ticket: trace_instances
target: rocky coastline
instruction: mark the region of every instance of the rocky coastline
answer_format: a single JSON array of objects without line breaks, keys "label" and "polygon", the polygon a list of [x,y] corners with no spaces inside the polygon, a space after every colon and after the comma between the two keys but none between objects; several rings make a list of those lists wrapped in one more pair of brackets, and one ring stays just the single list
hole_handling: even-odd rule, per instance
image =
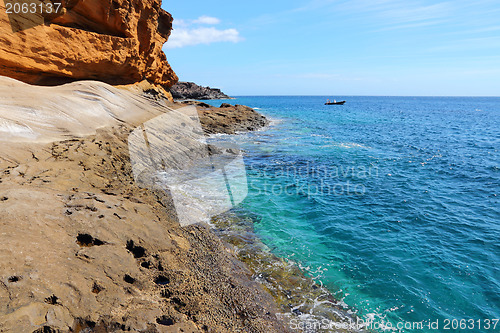
[{"label": "rocky coastline", "polygon": [[[213,221],[216,230],[202,223],[181,227],[177,221],[169,193],[161,189],[139,187],[133,176],[129,147],[130,133],[148,120],[194,103],[204,132],[208,135],[217,133],[232,134],[245,130],[255,130],[267,125],[267,120],[251,108],[226,104],[217,109],[201,102],[177,103],[170,101],[161,90],[146,82],[129,86],[114,87],[100,82],[86,81],[55,87],[36,87],[0,76],[0,191],[0,201],[2,233],[0,237],[0,331],[17,332],[288,332],[288,319],[300,317],[306,311],[336,322],[349,319],[328,292],[303,275],[298,267],[270,254],[252,233],[251,221],[220,216]],[[66,105],[61,100],[70,100],[74,109],[66,113]],[[95,119],[82,114],[85,108],[91,108]],[[38,118],[29,118],[31,112],[37,112]],[[319,299],[324,306],[314,306]]]},{"label": "rocky coastline", "polygon": [[175,100],[202,100],[225,99],[232,99],[231,97],[223,93],[220,89],[200,86],[192,82],[178,82],[170,88],[170,92]]},{"label": "rocky coastline", "polygon": [[192,105],[196,106],[200,119],[202,125],[206,134],[235,134],[239,132],[243,132],[254,131],[263,128],[269,124],[267,118],[250,107],[242,105],[232,105],[228,103],[222,103],[218,108],[202,102],[196,101],[186,101],[184,102],[180,102],[181,105]]},{"label": "rocky coastline", "polygon": [[[182,82],[174,86],[178,79],[168,63],[162,49],[172,30],[172,16],[162,9],[160,0],[143,0],[89,1],[63,1],[62,11],[49,15],[7,16],[4,3],[0,4],[0,171],[0,332],[262,332],[288,332],[287,322],[278,314],[289,311],[290,299],[301,300],[293,291],[295,287],[316,289],[312,280],[303,276],[298,269],[270,273],[270,279],[259,279],[260,264],[269,260],[246,260],[239,245],[216,233],[203,222],[183,227],[179,224],[169,192],[161,188],[140,186],[134,174],[129,143],[131,132],[140,127],[147,136],[144,124],[150,120],[175,114],[187,106],[193,105],[204,134],[229,134],[257,130],[269,124],[266,118],[249,107],[224,103],[217,108],[198,101],[176,102],[172,99],[229,99],[220,90]],[[330,298],[322,293],[305,294]],[[209,146],[211,155],[220,153]],[[219,223],[219,229],[229,227]]]},{"label": "rocky coastline", "polygon": [[[132,129],[152,117],[182,106],[156,94],[152,96],[150,88],[137,86],[117,88],[100,83],[84,82],[49,88],[30,86],[10,79],[0,78],[0,120],[3,125],[25,119],[23,124],[33,129],[34,136],[30,137],[10,127],[10,136],[5,135],[8,127],[2,127],[0,158],[1,235],[0,266],[0,330],[7,332],[175,332],[285,332],[283,324],[276,316],[277,308],[271,296],[253,279],[251,273],[207,226],[202,223],[182,228],[175,220],[166,192],[138,187],[132,176],[127,140]],[[56,99],[71,99],[75,105],[91,96],[96,103],[94,110],[103,102],[103,108],[117,117],[104,126],[102,118],[96,120],[96,128],[87,132],[78,132],[82,126],[72,127],[75,121],[88,121],[74,114],[74,121],[59,124],[59,130],[45,131],[47,124],[26,117],[29,107],[52,123],[59,117],[66,121],[65,116],[35,101],[22,98],[29,91],[52,96]],[[115,111],[105,104],[110,92],[114,97],[113,103],[148,110],[147,112],[125,114]],[[203,127],[211,134],[217,130],[202,120]],[[9,111],[9,107],[20,110],[16,119]],[[232,127],[228,120],[226,128]]]},{"label": "rocky coastline", "polygon": [[[0,273],[0,332],[282,332],[287,330],[276,315],[278,309],[271,296],[252,278],[252,274],[204,223],[180,227],[168,192],[158,188],[140,187],[134,178],[130,154],[130,133],[149,120],[171,114],[186,105],[173,103],[169,88],[179,80],[168,64],[162,49],[172,30],[172,16],[162,9],[160,0],[119,0],[111,2],[77,0],[63,3],[61,11],[48,16],[15,14],[7,15],[4,2],[0,4],[0,179]],[[235,106],[213,109],[198,104],[201,124],[206,133],[232,133],[262,127],[267,121],[253,110]]]}]

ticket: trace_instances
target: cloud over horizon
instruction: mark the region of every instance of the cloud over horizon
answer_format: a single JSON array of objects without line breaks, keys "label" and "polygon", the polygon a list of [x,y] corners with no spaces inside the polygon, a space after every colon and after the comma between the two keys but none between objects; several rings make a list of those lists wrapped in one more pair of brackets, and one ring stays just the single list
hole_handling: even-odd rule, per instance
[{"label": "cloud over horizon", "polygon": [[221,22],[220,19],[214,17],[206,16],[204,15],[193,21],[193,23],[202,24],[215,25],[220,23]]},{"label": "cloud over horizon", "polygon": [[180,19],[174,21],[174,28],[170,37],[165,46],[166,49],[180,48],[188,46],[192,46],[202,44],[206,45],[218,42],[231,42],[236,43],[242,41],[243,39],[235,28],[223,29],[218,29],[212,26],[222,23],[218,18],[207,16],[201,16],[195,20],[184,20]]}]

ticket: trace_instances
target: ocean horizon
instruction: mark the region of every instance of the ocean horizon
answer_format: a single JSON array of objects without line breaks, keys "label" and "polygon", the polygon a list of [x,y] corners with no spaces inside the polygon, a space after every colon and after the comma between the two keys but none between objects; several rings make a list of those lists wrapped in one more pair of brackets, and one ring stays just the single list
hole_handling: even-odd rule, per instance
[{"label": "ocean horizon", "polygon": [[[248,95],[235,95],[232,97],[236,98],[259,97],[313,97],[334,98],[357,97],[383,97],[406,98],[414,98],[412,97],[419,98],[500,98],[500,96],[495,96],[483,95],[485,96],[477,95],[478,96],[470,95],[471,96],[465,95],[405,95],[348,95],[350,94],[344,95],[321,95],[323,94],[317,95],[256,95],[250,94]],[[214,106],[218,104],[215,102]]]},{"label": "ocean horizon", "polygon": [[[375,323],[373,331],[422,332],[499,332],[500,302],[500,156],[500,99],[495,97],[273,96],[241,96],[228,102],[251,106],[271,119],[271,125],[262,130],[233,136],[221,135],[214,140],[235,142],[244,149],[249,189],[249,196],[237,209],[238,214],[252,216],[254,232],[273,253],[297,264],[303,272],[325,287],[347,308],[363,320]],[[324,106],[326,98],[347,101],[344,106]],[[225,101],[204,101],[216,106]]]}]

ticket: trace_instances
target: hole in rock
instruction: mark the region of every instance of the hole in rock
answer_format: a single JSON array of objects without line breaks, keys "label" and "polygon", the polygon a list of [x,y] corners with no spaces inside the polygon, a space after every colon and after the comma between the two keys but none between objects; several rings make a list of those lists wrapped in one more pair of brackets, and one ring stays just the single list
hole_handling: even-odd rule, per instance
[{"label": "hole in rock", "polygon": [[12,276],[8,278],[8,282],[13,283],[17,282],[22,279],[21,278],[20,276],[19,276]]},{"label": "hole in rock", "polygon": [[52,305],[56,305],[58,301],[58,297],[54,295],[50,296],[46,298],[45,297],[45,302]]},{"label": "hole in rock", "polygon": [[144,257],[146,252],[145,248],[138,246],[135,245],[133,240],[129,240],[127,243],[126,247],[128,251],[130,251],[134,256],[134,258],[140,258]]},{"label": "hole in rock", "polygon": [[171,282],[170,281],[169,278],[161,275],[159,276],[155,279],[155,283],[159,285],[166,285]]},{"label": "hole in rock", "polygon": [[88,234],[78,234],[77,239],[77,244],[83,247],[91,247],[95,245],[96,246],[100,246],[105,244],[106,243],[102,241],[96,238],[95,238]]},{"label": "hole in rock", "polygon": [[31,333],[57,333],[60,331],[49,326],[44,326],[40,328],[39,328]]},{"label": "hole in rock", "polygon": [[166,316],[162,316],[158,318],[157,317],[156,322],[161,325],[168,326],[174,325],[174,321],[173,319]]},{"label": "hole in rock", "polygon": [[94,283],[92,287],[92,293],[99,294],[103,289],[104,288],[100,286],[100,285],[95,282]]},{"label": "hole in rock", "polygon": [[124,277],[124,281],[130,284],[132,284],[137,280],[135,279],[129,275],[127,273]]}]

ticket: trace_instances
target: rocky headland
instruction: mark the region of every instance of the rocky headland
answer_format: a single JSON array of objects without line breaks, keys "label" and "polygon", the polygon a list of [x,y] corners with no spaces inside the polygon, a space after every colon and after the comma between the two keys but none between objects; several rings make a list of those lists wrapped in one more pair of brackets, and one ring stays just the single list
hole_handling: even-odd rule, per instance
[{"label": "rocky headland", "polygon": [[170,88],[170,92],[175,100],[186,100],[190,99],[197,100],[202,100],[225,99],[232,99],[231,97],[223,93],[220,89],[200,86],[192,82],[178,82]]}]

